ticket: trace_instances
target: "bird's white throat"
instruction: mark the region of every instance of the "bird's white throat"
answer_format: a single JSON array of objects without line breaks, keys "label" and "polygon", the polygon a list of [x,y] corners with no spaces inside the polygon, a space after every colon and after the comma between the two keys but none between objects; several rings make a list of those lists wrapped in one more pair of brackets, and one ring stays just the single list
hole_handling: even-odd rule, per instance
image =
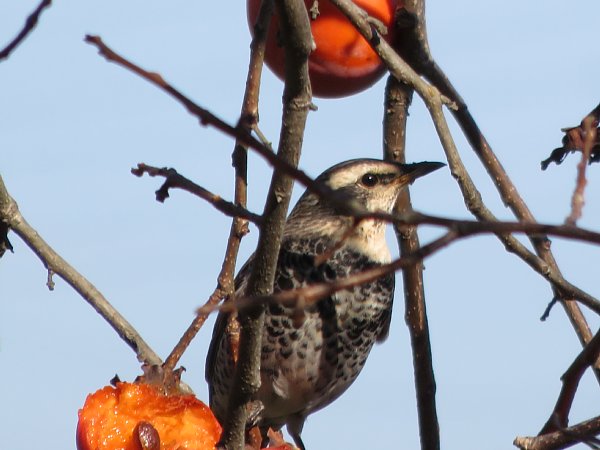
[{"label": "bird's white throat", "polygon": [[360,253],[369,257],[372,261],[380,263],[389,263],[391,260],[391,254],[385,236],[386,224],[381,221],[373,219],[364,219],[358,226],[352,234],[348,238],[347,245]]}]

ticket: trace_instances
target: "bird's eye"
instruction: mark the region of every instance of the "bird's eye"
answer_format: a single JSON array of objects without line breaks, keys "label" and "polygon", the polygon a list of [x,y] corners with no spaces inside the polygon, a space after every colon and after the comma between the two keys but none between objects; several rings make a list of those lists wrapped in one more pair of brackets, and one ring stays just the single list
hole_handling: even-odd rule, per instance
[{"label": "bird's eye", "polygon": [[378,176],[376,174],[370,173],[366,173],[368,174],[363,175],[361,179],[361,183],[366,187],[373,187],[378,184],[379,180]]}]

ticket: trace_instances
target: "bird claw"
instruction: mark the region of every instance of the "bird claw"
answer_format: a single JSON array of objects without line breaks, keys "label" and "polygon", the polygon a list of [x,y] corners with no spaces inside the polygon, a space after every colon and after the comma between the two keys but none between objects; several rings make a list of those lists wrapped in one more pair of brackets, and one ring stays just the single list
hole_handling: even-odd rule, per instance
[{"label": "bird claw", "polygon": [[260,400],[256,400],[249,402],[246,406],[247,417],[246,424],[247,429],[253,428],[257,425],[261,418],[261,415],[265,408],[263,404]]}]

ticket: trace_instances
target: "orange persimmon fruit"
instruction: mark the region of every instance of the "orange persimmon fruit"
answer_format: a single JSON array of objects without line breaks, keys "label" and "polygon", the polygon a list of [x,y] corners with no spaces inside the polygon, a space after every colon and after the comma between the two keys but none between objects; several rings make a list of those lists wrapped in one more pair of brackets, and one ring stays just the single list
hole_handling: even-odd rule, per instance
[{"label": "orange persimmon fruit", "polygon": [[[164,395],[152,385],[118,382],[115,387],[107,386],[88,396],[84,405],[80,410],[76,436],[77,450],[142,450],[146,448],[165,450],[213,450],[220,437],[221,428],[210,409],[193,395]],[[143,446],[140,441],[149,429],[151,435],[157,433],[160,440],[160,446],[155,443],[152,447]],[[156,438],[150,435],[151,440]]]},{"label": "orange persimmon fruit", "polygon": [[[310,20],[312,33],[316,48],[309,56],[309,75],[314,96],[331,98],[348,96],[366,89],[376,82],[386,71],[385,66],[369,44],[342,13],[328,0],[318,0],[318,15]],[[354,0],[354,3],[363,9],[371,16],[382,22],[388,28],[384,39],[389,42],[394,42],[394,23],[396,11],[403,6],[402,0]],[[284,52],[279,39],[279,20],[276,11],[272,18],[268,34],[265,55],[266,65],[282,80],[284,76]],[[254,33],[254,26],[258,16],[261,0],[247,0],[247,13],[250,30]],[[306,9],[310,12],[315,0],[305,0]]]}]

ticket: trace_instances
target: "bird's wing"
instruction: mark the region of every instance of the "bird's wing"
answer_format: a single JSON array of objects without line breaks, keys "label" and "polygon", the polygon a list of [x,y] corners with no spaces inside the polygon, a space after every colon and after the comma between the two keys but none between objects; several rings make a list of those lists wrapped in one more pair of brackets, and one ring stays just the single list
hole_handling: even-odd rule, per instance
[{"label": "bird's wing", "polygon": [[[392,313],[392,309],[390,304],[390,309],[386,312],[384,317],[383,320],[384,322],[382,327],[379,333],[376,338],[376,343],[380,343],[384,342],[387,338],[388,337],[391,323]],[[393,296],[393,288],[392,290],[392,298]]]},{"label": "bird's wing", "polygon": [[334,280],[337,276],[336,271],[332,269],[330,263],[326,262],[318,266],[315,265],[315,260],[314,251],[300,247],[291,249],[286,248],[282,248],[280,252],[275,280],[274,292],[299,288],[307,285]]},{"label": "bird's wing", "polygon": [[[331,270],[327,264],[315,267],[314,262],[313,249],[303,244],[295,242],[291,249],[287,249],[285,243],[281,248],[278,261],[274,288],[275,292],[301,287],[308,284],[331,280],[335,275],[335,271]],[[211,386],[218,352],[223,339],[228,339],[227,327],[232,314],[220,312],[217,317],[208,350],[205,368],[205,379]],[[242,267],[237,275],[235,280],[236,294],[241,296],[245,290],[247,281],[252,269],[254,255],[252,255]],[[330,303],[332,299],[324,300],[324,302]]]},{"label": "bird's wing", "polygon": [[228,314],[220,312],[217,317],[213,330],[212,337],[209,346],[205,366],[205,379],[211,386],[213,375],[213,371],[215,364],[216,357],[220,343],[219,337],[222,336],[225,331],[228,318]]},{"label": "bird's wing", "polygon": [[384,342],[387,338],[389,334],[393,308],[393,302],[395,290],[395,274],[391,273],[386,275],[381,278],[382,285],[382,289],[387,293],[383,295],[389,295],[389,308],[384,312],[384,316],[382,318],[383,324],[376,338],[376,342],[380,343]]}]

